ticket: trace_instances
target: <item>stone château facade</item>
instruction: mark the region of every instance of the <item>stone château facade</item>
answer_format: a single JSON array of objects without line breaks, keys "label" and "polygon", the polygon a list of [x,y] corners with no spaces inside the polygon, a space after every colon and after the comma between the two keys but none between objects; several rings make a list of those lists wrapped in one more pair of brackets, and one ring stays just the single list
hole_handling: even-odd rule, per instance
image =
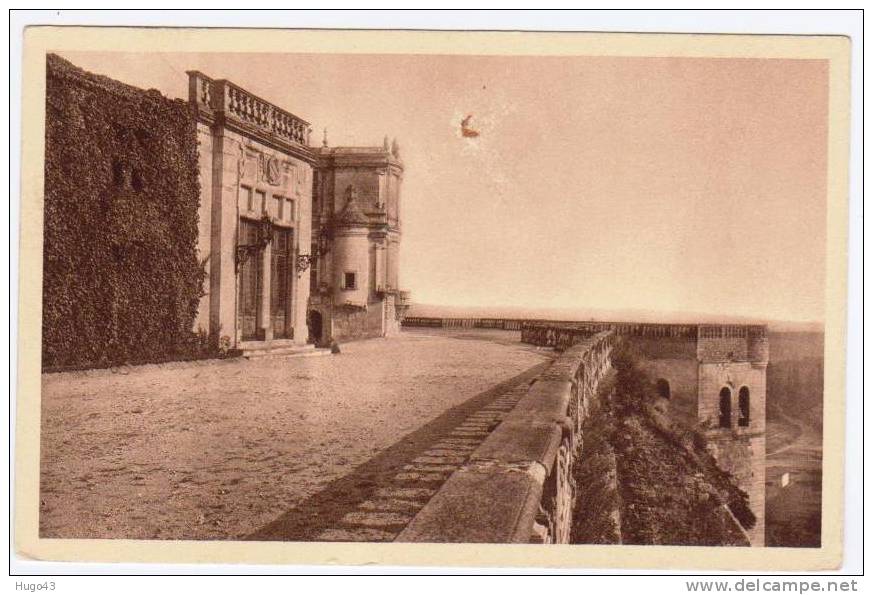
[{"label": "stone ch\u00e2teau facade", "polygon": [[199,252],[209,271],[195,325],[230,347],[257,351],[389,335],[399,330],[400,319],[408,303],[408,294],[399,290],[400,196],[403,168],[396,141],[372,147],[329,147],[326,134],[321,148],[310,147],[311,124],[226,80],[216,80],[194,70],[189,75],[189,101],[197,121],[201,191]]}]

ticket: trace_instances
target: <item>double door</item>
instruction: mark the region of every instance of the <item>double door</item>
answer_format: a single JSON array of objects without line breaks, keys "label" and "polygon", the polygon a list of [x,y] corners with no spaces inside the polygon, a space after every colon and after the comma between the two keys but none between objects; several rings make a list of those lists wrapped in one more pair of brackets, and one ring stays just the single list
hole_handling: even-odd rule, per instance
[{"label": "double door", "polygon": [[[265,339],[261,324],[262,312],[269,311],[269,326],[272,330],[272,338],[292,338],[291,298],[293,282],[291,260],[293,248],[293,230],[281,227],[274,226],[270,247],[269,270],[269,304],[264,304],[264,294],[266,282],[264,248],[248,255],[239,270],[238,318],[241,332],[241,339],[245,341]],[[257,245],[259,223],[244,219],[240,219],[239,245],[250,246]]]}]

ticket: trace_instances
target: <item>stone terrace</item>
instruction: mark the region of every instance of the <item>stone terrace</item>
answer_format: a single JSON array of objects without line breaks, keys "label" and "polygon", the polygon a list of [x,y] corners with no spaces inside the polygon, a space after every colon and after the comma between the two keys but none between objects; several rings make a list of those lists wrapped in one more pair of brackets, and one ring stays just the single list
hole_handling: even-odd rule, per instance
[{"label": "stone terrace", "polygon": [[[422,329],[390,340],[378,339],[344,345],[340,356],[144,366],[128,369],[43,375],[40,528],[42,537],[75,538],[200,539],[348,539],[352,538],[387,539],[403,525],[392,527],[379,522],[378,498],[404,495],[403,489],[435,490],[452,469],[445,462],[475,446],[519,395],[519,390],[548,362],[548,353],[518,342],[518,333],[499,331],[455,337]],[[409,479],[417,488],[403,487]]]}]

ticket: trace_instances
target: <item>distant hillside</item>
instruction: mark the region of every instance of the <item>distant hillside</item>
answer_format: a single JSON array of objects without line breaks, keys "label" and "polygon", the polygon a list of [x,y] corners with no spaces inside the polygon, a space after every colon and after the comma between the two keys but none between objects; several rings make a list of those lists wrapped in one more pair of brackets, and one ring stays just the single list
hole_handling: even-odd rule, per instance
[{"label": "distant hillside", "polygon": [[557,320],[602,321],[628,321],[648,323],[676,323],[751,324],[767,324],[772,331],[799,332],[822,332],[822,324],[813,322],[774,321],[738,316],[722,316],[704,313],[660,312],[643,310],[578,308],[569,309],[559,308],[527,308],[511,306],[495,306],[491,307],[471,306],[452,306],[425,304],[413,304],[408,312],[408,316],[437,317],[509,318]]},{"label": "distant hillside", "polygon": [[811,359],[823,359],[824,353],[824,334],[820,332],[785,332],[772,329],[768,334],[770,350],[770,362],[778,361]]},{"label": "distant hillside", "polygon": [[790,332],[770,332],[769,336],[770,350],[770,362],[767,369],[767,400],[768,418],[778,414],[780,409],[805,419],[809,424],[820,430],[822,425],[824,364],[824,333]]}]

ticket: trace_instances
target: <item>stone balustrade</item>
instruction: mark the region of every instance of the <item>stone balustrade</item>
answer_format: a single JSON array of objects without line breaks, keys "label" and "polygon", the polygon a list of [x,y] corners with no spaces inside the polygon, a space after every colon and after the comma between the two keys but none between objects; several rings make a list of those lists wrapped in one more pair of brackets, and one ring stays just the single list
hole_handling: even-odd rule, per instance
[{"label": "stone balustrade", "polygon": [[197,71],[189,71],[189,102],[206,115],[255,129],[259,133],[264,136],[299,145],[308,146],[311,132],[310,123],[262,99],[225,79],[215,80]]},{"label": "stone balustrade", "polygon": [[[506,318],[484,318],[462,317],[433,317],[407,316],[402,323],[404,327],[451,328],[475,328],[509,330],[522,330],[524,325],[536,322],[524,319]],[[569,325],[574,323],[566,321],[554,321],[547,324]]]},{"label": "stone balustrade", "polygon": [[504,543],[565,543],[569,541],[576,490],[572,473],[574,459],[581,450],[581,427],[588,414],[599,383],[610,368],[610,356],[616,340],[615,332],[606,331],[577,337],[579,342],[568,346],[546,371],[535,380],[517,405],[471,456],[467,463],[454,473],[400,535],[397,540],[408,542]]}]

